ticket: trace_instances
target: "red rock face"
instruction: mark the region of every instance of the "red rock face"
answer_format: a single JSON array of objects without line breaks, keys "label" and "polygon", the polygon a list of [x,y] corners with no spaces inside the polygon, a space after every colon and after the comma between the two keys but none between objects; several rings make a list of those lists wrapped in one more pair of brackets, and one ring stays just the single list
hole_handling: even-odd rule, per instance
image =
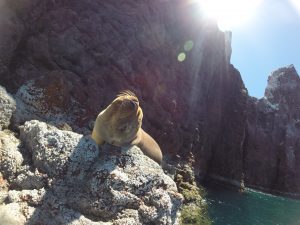
[{"label": "red rock face", "polygon": [[[0,40],[0,50],[5,46],[11,46],[0,52],[0,83],[11,92],[15,92],[29,80],[34,80],[34,84],[46,94],[40,102],[46,102],[46,108],[61,107],[67,116],[71,106],[70,101],[76,102],[76,112],[73,127],[88,127],[88,122],[95,119],[97,114],[112,101],[118,92],[125,89],[135,92],[139,99],[144,112],[143,128],[155,138],[160,145],[164,154],[179,155],[184,159],[191,151],[195,157],[195,168],[199,175],[216,175],[241,182],[245,176],[247,183],[269,188],[272,178],[266,176],[270,174],[278,178],[272,167],[278,168],[277,153],[269,157],[265,167],[261,168],[264,172],[270,170],[264,178],[259,178],[256,170],[252,168],[264,163],[263,159],[273,151],[274,145],[270,143],[271,135],[265,131],[272,128],[266,121],[275,121],[269,114],[260,113],[260,103],[250,100],[239,73],[230,63],[231,48],[230,44],[231,34],[220,32],[215,23],[202,19],[196,6],[180,0],[170,1],[159,0],[151,1],[118,1],[82,0],[68,1],[64,0],[50,1],[35,0],[30,2],[14,0],[3,4],[11,16],[7,17],[12,26],[0,22],[0,29],[7,29],[6,38]],[[50,117],[43,117],[41,112],[38,117],[47,121]],[[179,53],[185,53],[185,59],[181,58]],[[279,162],[282,168],[285,161],[294,157]],[[289,139],[289,145],[293,145],[294,141]],[[10,31],[8,28],[17,30],[17,32]],[[261,128],[261,134],[256,130]],[[276,135],[282,135],[279,130]]]}]

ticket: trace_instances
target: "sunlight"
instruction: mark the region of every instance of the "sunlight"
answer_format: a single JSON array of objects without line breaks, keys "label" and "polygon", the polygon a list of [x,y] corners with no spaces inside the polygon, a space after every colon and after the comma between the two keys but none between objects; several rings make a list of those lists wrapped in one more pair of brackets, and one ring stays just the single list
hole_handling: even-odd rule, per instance
[{"label": "sunlight", "polygon": [[263,0],[198,0],[201,8],[206,16],[212,18],[216,19],[218,23],[220,29],[224,31],[229,30],[237,26],[243,26],[243,24],[253,16],[257,8]]},{"label": "sunlight", "polygon": [[291,4],[295,7],[298,12],[299,14],[300,12],[300,1],[298,0],[290,0]]}]

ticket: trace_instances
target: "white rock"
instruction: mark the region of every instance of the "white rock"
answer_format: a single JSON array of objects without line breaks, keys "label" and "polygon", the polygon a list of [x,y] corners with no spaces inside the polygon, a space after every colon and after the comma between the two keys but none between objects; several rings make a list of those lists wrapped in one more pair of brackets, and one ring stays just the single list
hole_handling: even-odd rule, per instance
[{"label": "white rock", "polygon": [[13,133],[6,130],[7,131],[0,131],[0,172],[7,178],[13,178],[21,167],[21,165],[23,161],[23,157],[21,153],[20,154],[19,149],[18,147],[20,143],[18,139],[13,135]]},{"label": "white rock", "polygon": [[21,207],[16,203],[10,203],[12,204],[4,205],[0,205],[0,225],[24,225],[26,220],[25,216],[21,213]]},{"label": "white rock", "polygon": [[[163,172],[162,168],[155,162],[143,154],[141,150],[135,146],[119,149],[107,145],[102,147],[100,152],[94,141],[89,136],[84,136],[68,131],[62,131],[45,123],[34,120],[25,123],[21,130],[21,139],[31,154],[35,167],[48,175],[49,188],[45,190],[42,198],[34,202],[42,202],[41,206],[37,206],[33,216],[28,220],[28,224],[42,223],[46,225],[63,224],[106,224],[102,221],[108,221],[108,224],[143,224],[147,223],[160,224],[178,224],[178,213],[183,200],[177,189],[175,182]],[[22,191],[15,191],[9,193],[9,199],[14,199],[18,203],[18,196],[24,198]],[[32,200],[37,198],[30,197],[27,202],[33,204]],[[55,216],[55,220],[51,219]]]},{"label": "white rock", "polygon": [[6,92],[5,87],[4,89],[1,85],[0,87],[0,130],[4,129],[2,128],[6,128],[9,126],[11,118],[13,113],[16,109],[16,105],[15,101],[11,95]]}]

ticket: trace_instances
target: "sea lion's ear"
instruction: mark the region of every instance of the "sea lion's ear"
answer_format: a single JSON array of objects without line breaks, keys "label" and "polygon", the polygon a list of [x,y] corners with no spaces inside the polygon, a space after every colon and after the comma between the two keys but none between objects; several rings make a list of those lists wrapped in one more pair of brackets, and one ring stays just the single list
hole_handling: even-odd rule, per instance
[{"label": "sea lion's ear", "polygon": [[137,97],[132,91],[128,90],[122,90],[124,91],[120,91],[120,93],[116,96],[119,97],[132,96]]}]

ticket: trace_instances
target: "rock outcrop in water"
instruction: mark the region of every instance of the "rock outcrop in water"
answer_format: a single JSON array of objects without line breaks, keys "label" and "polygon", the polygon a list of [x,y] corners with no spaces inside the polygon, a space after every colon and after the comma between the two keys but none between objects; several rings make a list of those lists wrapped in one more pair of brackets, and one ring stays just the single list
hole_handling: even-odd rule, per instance
[{"label": "rock outcrop in water", "polygon": [[268,85],[265,92],[265,97],[261,99],[251,99],[249,106],[249,112],[247,128],[248,134],[245,159],[245,180],[247,184],[256,187],[262,187],[269,191],[273,191],[276,193],[283,193],[300,197],[300,132],[300,79],[293,65],[287,67],[281,68],[273,72],[268,79]]},{"label": "rock outcrop in water", "polygon": [[293,68],[282,69],[271,76],[265,98],[259,100],[249,97],[240,76],[239,72],[230,64],[231,46],[231,34],[219,31],[215,23],[201,17],[201,12],[194,4],[178,0],[135,1],[131,0],[124,2],[92,0],[81,1],[51,0],[41,0],[27,1],[0,1],[0,84],[4,85],[15,97],[17,104],[13,119],[15,127],[30,119],[36,119],[85,134],[89,132],[88,127],[96,117],[97,113],[107,105],[121,89],[129,89],[135,92],[139,98],[144,112],[144,121],[143,126],[159,143],[165,155],[178,156],[184,159],[191,151],[195,157],[194,167],[199,178],[210,177],[264,189],[299,194],[300,176],[297,171],[299,153],[297,111],[299,106],[297,94],[299,79]]}]

